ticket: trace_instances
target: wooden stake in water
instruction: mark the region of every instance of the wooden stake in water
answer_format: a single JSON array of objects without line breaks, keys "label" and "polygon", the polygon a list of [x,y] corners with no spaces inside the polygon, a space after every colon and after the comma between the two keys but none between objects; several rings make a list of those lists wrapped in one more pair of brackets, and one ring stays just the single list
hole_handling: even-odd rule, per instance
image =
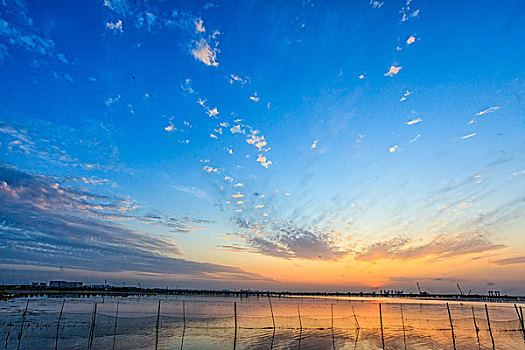
[{"label": "wooden stake in water", "polygon": [[12,326],[8,325],[8,330],[6,335],[5,346],[5,350],[7,350],[8,346],[9,337],[11,332],[11,327]]},{"label": "wooden stake in water", "polygon": [[334,326],[333,309],[333,304],[331,304],[331,323],[332,339],[333,349],[335,350],[335,343]]},{"label": "wooden stake in water", "polygon": [[185,302],[184,300],[182,304],[183,310],[183,330],[181,340],[181,345],[180,349],[182,350],[183,348],[185,333],[186,324],[185,311]]},{"label": "wooden stake in water", "polygon": [[448,313],[450,324],[451,329],[451,333],[453,345],[453,349],[455,350],[456,348],[455,336],[454,331],[452,319],[449,305],[447,302],[446,305]]},{"label": "wooden stake in water", "polygon": [[518,318],[521,331],[522,331],[524,339],[524,343],[525,341],[525,332],[524,321],[521,314],[520,313],[516,304],[514,304],[515,309],[517,313]]},{"label": "wooden stake in water", "polygon": [[359,330],[360,328],[360,326],[355,312],[353,304],[352,307],[353,314],[355,321],[356,325],[356,329]]},{"label": "wooden stake in water", "polygon": [[235,350],[236,348],[237,330],[237,313],[236,302],[234,302],[234,317],[235,321],[234,336],[234,340],[233,349]]},{"label": "wooden stake in water", "polygon": [[302,327],[303,329],[302,324],[300,310],[299,306],[297,306],[298,311],[298,315],[299,321],[300,329],[302,332]]},{"label": "wooden stake in water", "polygon": [[478,347],[480,347],[479,331],[479,327],[477,326],[477,322],[475,316],[475,314],[473,306],[471,306],[473,319],[477,339]]},{"label": "wooden stake in water", "polygon": [[333,331],[334,327],[334,323],[333,310],[333,304],[331,304],[331,328]]},{"label": "wooden stake in water", "polygon": [[488,310],[487,304],[485,304],[485,308],[487,319],[488,327],[492,343],[492,348],[495,349],[495,344],[492,332],[490,321]]},{"label": "wooden stake in water", "polygon": [[520,305],[521,324],[521,326],[523,330],[523,340],[525,343],[525,325],[523,319],[523,310]]},{"label": "wooden stake in water", "polygon": [[89,336],[88,343],[88,350],[91,350],[92,348],[94,338],[95,330],[96,318],[97,308],[97,304],[98,303],[94,302],[93,310]]},{"label": "wooden stake in water", "polygon": [[276,328],[274,316],[271,300],[270,294],[268,294],[268,298],[270,307],[272,320],[274,330]]},{"label": "wooden stake in water", "polygon": [[158,304],[158,309],[156,323],[156,329],[155,350],[159,349],[158,348],[159,330],[160,317],[161,299],[160,301],[159,299]]},{"label": "wooden stake in water", "polygon": [[379,304],[379,309],[380,323],[381,333],[382,349],[386,348],[385,347],[384,338],[383,324],[382,315],[382,306],[380,302]]},{"label": "wooden stake in water", "polygon": [[114,350],[115,348],[116,343],[117,325],[118,318],[119,306],[119,301],[117,301],[116,310],[114,326],[114,331],[113,340],[112,349]]},{"label": "wooden stake in water", "polygon": [[185,301],[182,302],[183,312],[183,323],[184,329],[186,324],[185,311]]},{"label": "wooden stake in water", "polygon": [[406,332],[405,328],[404,319],[403,310],[401,306],[400,308],[401,317],[402,325],[403,335],[404,345],[404,349],[406,350]]},{"label": "wooden stake in water", "polygon": [[18,337],[18,341],[17,350],[21,349],[20,348],[23,332],[25,320],[28,308],[29,300],[28,298],[27,300],[25,308],[25,309],[22,315],[21,327],[20,330]]},{"label": "wooden stake in water", "polygon": [[237,329],[237,311],[236,302],[234,302],[234,315],[235,325],[235,329]]},{"label": "wooden stake in water", "polygon": [[58,319],[56,335],[55,348],[55,350],[59,349],[58,348],[59,333],[60,329],[60,325],[63,312],[65,301],[65,299],[64,299],[62,304]]}]

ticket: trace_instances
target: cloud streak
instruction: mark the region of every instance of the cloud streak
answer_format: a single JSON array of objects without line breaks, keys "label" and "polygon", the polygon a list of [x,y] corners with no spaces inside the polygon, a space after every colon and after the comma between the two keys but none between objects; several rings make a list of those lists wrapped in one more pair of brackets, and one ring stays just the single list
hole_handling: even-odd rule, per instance
[{"label": "cloud streak", "polygon": [[[169,274],[189,277],[202,278],[221,276],[226,279],[263,279],[260,276],[248,273],[238,268],[214,264],[194,262],[180,258],[181,250],[171,237],[144,233],[131,230],[103,219],[105,215],[112,218],[127,218],[120,211],[114,198],[93,194],[77,188],[64,188],[54,178],[26,173],[6,165],[0,165],[0,220],[3,224],[0,228],[0,243],[3,252],[0,258],[1,264],[59,267],[105,272],[117,272]],[[143,222],[162,222],[162,218],[154,216],[140,217]],[[187,221],[192,219],[167,219],[167,223],[180,228],[180,221]]]},{"label": "cloud streak", "polygon": [[504,245],[492,243],[483,233],[459,233],[458,234],[440,235],[435,236],[430,242],[423,244],[416,244],[410,239],[400,237],[372,244],[366,247],[361,252],[355,253],[356,260],[367,261],[374,261],[383,259],[394,260],[410,260],[424,258],[445,259],[454,258],[470,254],[481,253],[505,248]]}]

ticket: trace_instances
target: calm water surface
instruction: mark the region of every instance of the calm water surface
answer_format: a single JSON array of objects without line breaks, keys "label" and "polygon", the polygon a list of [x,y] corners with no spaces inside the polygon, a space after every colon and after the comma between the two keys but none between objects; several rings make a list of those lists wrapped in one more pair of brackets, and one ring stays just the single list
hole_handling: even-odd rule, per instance
[{"label": "calm water surface", "polygon": [[[490,330],[484,304],[476,302],[449,302],[454,333],[452,333],[446,302],[386,298],[272,298],[271,302],[265,297],[236,298],[232,297],[166,296],[145,297],[114,297],[66,298],[58,335],[58,349],[88,349],[95,301],[97,308],[92,345],[93,349],[128,349],[154,349],[158,337],[158,349],[383,349],[408,349],[454,349],[486,349],[525,349],[524,336],[513,304],[501,303],[488,303]],[[38,297],[30,299],[19,349],[55,349],[57,341],[57,326],[63,298]],[[7,349],[17,349],[26,299],[0,301],[0,344]],[[156,325],[159,299],[161,303],[158,332]],[[236,306],[237,331],[235,327],[234,302]],[[378,311],[381,303],[382,318]]]}]

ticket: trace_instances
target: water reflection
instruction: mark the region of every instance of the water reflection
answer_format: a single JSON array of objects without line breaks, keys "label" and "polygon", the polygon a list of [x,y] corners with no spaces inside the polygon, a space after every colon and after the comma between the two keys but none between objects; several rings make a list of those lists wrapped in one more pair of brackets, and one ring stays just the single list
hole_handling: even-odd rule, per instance
[{"label": "water reflection", "polygon": [[[87,349],[91,342],[93,349],[280,349],[451,349],[523,349],[525,336],[518,317],[518,307],[508,304],[490,304],[450,302],[448,306],[442,301],[423,301],[400,299],[366,299],[284,298],[280,299],[252,298],[240,300],[229,297],[143,297],[91,299],[67,299],[31,298],[23,327],[21,323],[26,304],[25,300],[1,301],[0,337],[8,349],[17,349],[19,330],[24,329],[19,349]],[[94,300],[97,304],[96,321],[92,328]]]}]

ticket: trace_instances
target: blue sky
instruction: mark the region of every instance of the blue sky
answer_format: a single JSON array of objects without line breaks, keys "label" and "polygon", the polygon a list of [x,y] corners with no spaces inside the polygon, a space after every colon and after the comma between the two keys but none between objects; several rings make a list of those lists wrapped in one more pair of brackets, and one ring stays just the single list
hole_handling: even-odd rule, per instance
[{"label": "blue sky", "polygon": [[499,2],[361,1],[335,2],[305,1],[182,2],[114,0],[82,2],[1,0],[0,4],[0,176],[0,248],[0,279],[5,283],[64,277],[156,286],[318,289],[413,288],[417,280],[436,290],[451,291],[457,281],[477,289],[498,288],[510,293],[525,292],[525,281],[515,277],[525,270],[524,212],[525,208],[525,127],[523,119],[525,7],[520,1]]}]

